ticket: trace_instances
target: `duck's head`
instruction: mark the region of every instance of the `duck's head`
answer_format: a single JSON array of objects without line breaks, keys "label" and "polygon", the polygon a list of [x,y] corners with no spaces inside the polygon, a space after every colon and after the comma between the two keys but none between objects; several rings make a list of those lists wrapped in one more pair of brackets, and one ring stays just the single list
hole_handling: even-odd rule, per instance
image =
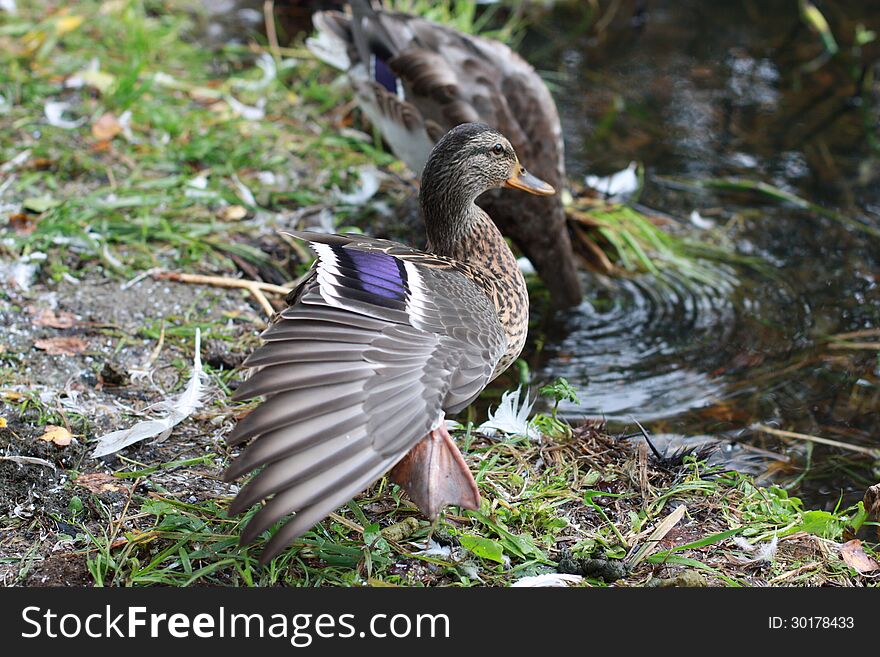
[{"label": "duck's head", "polygon": [[493,188],[506,187],[518,189],[537,195],[551,195],[556,192],[552,186],[528,172],[519,161],[512,145],[505,136],[482,123],[466,123],[453,128],[440,139],[432,150],[422,174],[422,204],[424,208],[429,203],[459,205],[456,201],[471,204],[482,193]]}]

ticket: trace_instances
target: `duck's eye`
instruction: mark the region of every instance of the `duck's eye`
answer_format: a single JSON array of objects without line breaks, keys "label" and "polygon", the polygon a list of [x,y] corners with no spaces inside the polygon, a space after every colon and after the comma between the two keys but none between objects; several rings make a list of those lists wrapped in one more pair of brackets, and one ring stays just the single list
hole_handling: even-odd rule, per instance
[{"label": "duck's eye", "polygon": [[501,143],[497,143],[492,147],[492,152],[496,155],[502,155],[504,152],[504,148]]}]

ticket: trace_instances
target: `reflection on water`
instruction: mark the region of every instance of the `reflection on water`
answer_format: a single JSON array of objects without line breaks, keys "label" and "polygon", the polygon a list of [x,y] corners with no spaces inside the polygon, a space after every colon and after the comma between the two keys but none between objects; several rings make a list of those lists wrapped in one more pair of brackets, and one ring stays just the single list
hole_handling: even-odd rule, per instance
[{"label": "reflection on water", "polygon": [[627,421],[634,416],[645,422],[709,405],[723,396],[723,385],[707,374],[701,351],[715,352],[714,345],[728,338],[725,334],[733,325],[734,310],[730,300],[732,289],[727,286],[700,288],[671,279],[659,280],[646,276],[635,279],[594,277],[589,301],[568,318],[566,336],[547,348],[552,355],[544,365],[545,371],[564,374],[587,389],[581,407],[563,407],[565,413],[584,413]]},{"label": "reflection on water", "polygon": [[[880,248],[875,239],[799,210],[746,197],[681,191],[663,183],[669,177],[696,179],[735,176],[768,182],[826,205],[870,225],[880,226],[880,172],[864,126],[877,129],[863,103],[878,103],[877,87],[857,99],[857,86],[850,72],[832,62],[810,68],[822,45],[799,21],[795,3],[673,2],[649,1],[635,26],[624,8],[601,39],[590,33],[548,43],[542,35],[571,23],[571,5],[558,6],[524,43],[525,54],[541,68],[562,71],[554,80],[567,140],[567,166],[572,177],[621,169],[634,159],[646,164],[647,182],[641,202],[685,218],[695,209],[726,228],[740,253],[759,256],[776,267],[772,278],[736,271],[739,283],[697,288],[645,276],[630,280],[588,279],[590,299],[549,336],[539,377],[565,376],[580,388],[582,404],[564,407],[568,415],[604,416],[625,424],[636,418],[654,432],[681,438],[704,435],[762,443],[763,437],[748,428],[757,422],[865,446],[880,446],[880,364],[876,351],[829,348],[828,335],[880,327]],[[840,489],[858,491],[876,474],[866,462],[826,474],[805,494],[835,502]],[[841,3],[831,12],[832,25],[845,33],[857,18],[870,25],[880,19],[856,3]],[[641,3],[623,2],[632,12]],[[698,228],[681,226],[700,237]]]}]

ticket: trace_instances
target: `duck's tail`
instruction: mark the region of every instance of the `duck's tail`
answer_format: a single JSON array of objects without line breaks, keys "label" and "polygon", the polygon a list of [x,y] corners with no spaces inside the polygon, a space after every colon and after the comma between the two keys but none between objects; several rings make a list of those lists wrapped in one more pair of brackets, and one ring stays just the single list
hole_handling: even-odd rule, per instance
[{"label": "duck's tail", "polygon": [[348,71],[352,66],[352,49],[351,20],[343,14],[333,11],[321,11],[313,14],[312,19],[316,34],[306,39],[306,46],[313,55],[327,64],[342,71]]},{"label": "duck's tail", "polygon": [[399,18],[376,10],[367,0],[350,0],[351,16],[337,11],[322,11],[314,13],[312,19],[317,35],[306,40],[306,45],[315,56],[338,69],[347,70],[359,63],[363,63],[367,68],[374,69],[376,58],[385,63],[398,54],[400,50],[400,46],[385,23],[389,20],[399,20]]}]

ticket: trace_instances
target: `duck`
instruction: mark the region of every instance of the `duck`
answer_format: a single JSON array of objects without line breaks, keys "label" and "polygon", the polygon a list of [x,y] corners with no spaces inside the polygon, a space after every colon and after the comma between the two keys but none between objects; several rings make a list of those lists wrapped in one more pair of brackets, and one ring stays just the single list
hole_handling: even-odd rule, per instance
[{"label": "duck", "polygon": [[229,512],[236,515],[268,499],[242,530],[241,542],[247,545],[282,519],[288,519],[268,541],[260,558],[262,564],[281,553],[290,543],[390,471],[390,479],[401,486],[426,517],[434,520],[446,505],[478,510],[481,495],[464,459],[447,428],[445,418],[464,409],[519,356],[527,336],[530,300],[522,272],[502,233],[476,199],[488,189],[510,188],[520,195],[552,196],[556,189],[524,168],[508,138],[483,123],[462,123],[436,142],[425,164],[419,196],[429,246],[423,251],[392,241],[357,234],[289,233],[310,246],[317,256],[302,283],[287,296],[287,307],[276,314],[262,335],[263,342],[243,363],[253,372],[235,391],[234,400],[262,397],[263,401],[238,422],[226,440],[232,448],[245,445],[223,474],[228,483],[259,469],[232,501]]},{"label": "duck", "polygon": [[[316,34],[305,43],[316,57],[346,73],[361,111],[381,134],[391,151],[417,175],[421,173],[436,141],[451,128],[461,123],[482,122],[506,135],[534,174],[559,190],[565,182],[564,147],[560,118],[552,95],[533,67],[505,44],[498,41],[467,34],[417,16],[375,9],[365,0],[350,2],[351,15],[337,11],[316,12],[312,18]],[[506,190],[489,190],[478,203],[530,261],[547,288],[555,308],[578,306],[583,297],[562,196],[523,198]]]}]

